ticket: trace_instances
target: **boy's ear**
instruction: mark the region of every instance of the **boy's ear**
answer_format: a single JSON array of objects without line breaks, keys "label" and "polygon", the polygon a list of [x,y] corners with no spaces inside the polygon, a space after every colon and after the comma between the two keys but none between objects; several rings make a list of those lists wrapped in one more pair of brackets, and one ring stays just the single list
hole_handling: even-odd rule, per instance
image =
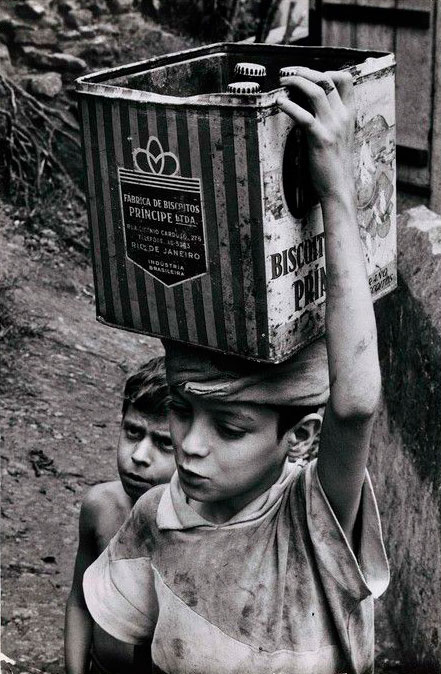
[{"label": "boy's ear", "polygon": [[322,423],[322,416],[316,413],[311,413],[302,418],[287,434],[288,448],[288,456],[290,461],[294,461],[304,456],[309,451],[321,429]]}]

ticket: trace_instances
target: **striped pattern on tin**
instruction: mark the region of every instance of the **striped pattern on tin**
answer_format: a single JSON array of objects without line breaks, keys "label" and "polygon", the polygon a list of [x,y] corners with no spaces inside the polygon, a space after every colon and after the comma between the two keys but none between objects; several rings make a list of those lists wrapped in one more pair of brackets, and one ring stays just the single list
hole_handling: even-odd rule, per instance
[{"label": "striped pattern on tin", "polygon": [[[139,292],[145,292],[145,287],[143,277],[136,268],[129,266],[126,269],[129,300],[133,321],[133,328],[137,330],[151,330],[151,323],[149,315],[139,306],[138,299]],[[112,101],[111,105],[106,110],[107,115],[109,115],[109,123],[112,128],[113,150],[112,160],[109,166],[113,180],[112,185],[116,175],[116,167],[124,163],[124,159],[121,140],[121,112],[120,107],[116,101]],[[118,209],[119,197],[117,190],[113,189],[112,193],[117,201],[114,208]],[[115,219],[115,210],[112,215]]]},{"label": "striped pattern on tin", "polygon": [[83,160],[86,171],[86,176],[85,187],[88,216],[94,279],[94,283],[96,296],[96,306],[97,316],[99,316],[101,311],[106,315],[106,303],[104,290],[105,260],[102,260],[99,240],[98,219],[96,205],[95,188],[93,168],[92,141],[90,133],[89,113],[86,99],[82,99],[80,103],[80,129],[81,135]]},{"label": "striped pattern on tin", "polygon": [[[116,105],[120,106],[122,114],[121,117],[122,122],[121,127],[121,139],[123,154],[123,164],[117,164],[130,168],[134,168],[133,163],[133,147],[145,147],[148,139],[148,132],[144,139],[144,130],[145,124],[138,124],[138,115],[136,109],[125,101],[116,101]],[[153,281],[149,275],[145,274],[143,270],[135,266],[135,272],[137,284],[136,286],[139,290],[138,300],[140,309],[148,319],[150,323],[150,328],[149,332],[155,333],[159,333],[160,329],[158,310],[155,295]],[[133,267],[129,263],[128,268]]]},{"label": "striped pattern on tin", "polygon": [[[95,276],[98,315],[111,324],[160,336],[169,337],[226,351],[242,353],[266,359],[268,355],[265,293],[266,289],[262,216],[263,210],[257,140],[257,115],[253,110],[245,115],[235,109],[217,110],[213,108],[201,110],[149,105],[137,102],[83,95],[81,103],[84,151],[87,173],[88,202]],[[145,147],[151,135],[157,137],[165,152],[171,152],[179,158],[180,176],[163,176],[166,186],[176,181],[194,190],[201,183],[209,272],[199,278],[168,288],[126,258],[125,254],[118,171],[128,180],[133,180],[133,150]],[[148,185],[149,174],[139,173],[135,180]]]},{"label": "striped pattern on tin", "polygon": [[[182,292],[178,299],[183,302],[184,314],[187,321],[188,339],[194,343],[207,345],[207,335],[204,310],[202,302],[198,300],[197,294],[200,289],[200,279],[195,279],[188,283],[181,284]],[[168,147],[171,152],[178,156],[180,165],[181,175],[188,178],[192,178],[191,162],[190,157],[191,151],[188,138],[188,128],[186,116],[184,117],[177,110],[168,108],[164,115],[167,126],[168,134]],[[195,179],[201,176],[194,176]]]}]

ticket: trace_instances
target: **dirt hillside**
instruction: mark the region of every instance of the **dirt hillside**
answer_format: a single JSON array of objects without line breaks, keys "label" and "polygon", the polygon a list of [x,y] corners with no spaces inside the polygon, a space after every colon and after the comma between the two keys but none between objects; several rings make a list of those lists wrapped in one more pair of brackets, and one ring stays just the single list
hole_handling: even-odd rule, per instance
[{"label": "dirt hillside", "polygon": [[159,341],[101,326],[95,319],[91,271],[88,266],[72,262],[67,254],[56,257],[43,250],[37,253],[28,248],[2,205],[0,209],[0,261],[3,314],[11,312],[11,324],[2,329],[2,402],[0,412],[1,434],[3,545],[2,610],[3,635],[2,652],[15,661],[15,666],[3,664],[3,671],[16,673],[62,672],[63,613],[70,582],[76,543],[78,515],[81,501],[88,488],[97,482],[115,478],[115,447],[118,431],[121,388],[127,373],[133,366],[161,350]]}]

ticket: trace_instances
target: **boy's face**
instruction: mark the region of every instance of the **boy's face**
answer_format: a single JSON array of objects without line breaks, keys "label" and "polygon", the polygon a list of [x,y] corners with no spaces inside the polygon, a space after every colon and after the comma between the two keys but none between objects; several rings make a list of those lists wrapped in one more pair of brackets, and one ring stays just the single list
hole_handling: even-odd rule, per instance
[{"label": "boy's face", "polygon": [[206,399],[172,388],[169,420],[180,481],[186,495],[194,500],[216,504],[221,508],[223,500],[236,512],[271,486],[279,478],[287,452],[286,437],[278,438],[277,428],[279,415],[277,411],[265,406],[242,403],[224,403]]},{"label": "boy's face", "polygon": [[127,494],[135,500],[153,486],[169,481],[176,467],[175,464],[173,447],[169,430],[167,414],[148,414],[140,411],[130,404],[122,420],[117,453],[117,462],[120,479]]}]

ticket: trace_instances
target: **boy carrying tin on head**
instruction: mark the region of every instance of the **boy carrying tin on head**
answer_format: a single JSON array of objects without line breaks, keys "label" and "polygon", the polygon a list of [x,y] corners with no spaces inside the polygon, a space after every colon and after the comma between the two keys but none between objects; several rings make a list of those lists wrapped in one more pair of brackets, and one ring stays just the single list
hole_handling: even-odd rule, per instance
[{"label": "boy carrying tin on head", "polygon": [[84,601],[82,583],[84,571],[101,553],[126,519],[139,497],[155,486],[169,481],[175,469],[175,464],[168,422],[168,407],[169,399],[163,357],[154,357],[126,380],[122,409],[122,419],[117,451],[117,463],[120,480],[98,484],[90,489],[81,507],[79,529],[79,544],[76,558],[73,582],[66,609],[65,634],[65,657],[67,674],[122,672],[126,673],[138,671],[136,661],[140,652],[133,644],[115,639],[101,629],[93,620]]},{"label": "boy carrying tin on head", "polygon": [[[381,595],[389,580],[377,509],[366,468],[371,432],[381,386],[373,308],[357,226],[352,155],[354,108],[351,76],[342,72],[319,72],[299,67],[296,73],[282,80],[282,84],[307,98],[311,113],[284,96],[277,103],[307,133],[311,173],[323,213],[327,267],[326,341],[320,339],[283,364],[267,366],[166,342],[166,368],[171,398],[170,427],[178,468],[169,485],[158,487],[143,496],[109,546],[84,575],[85,598],[96,621],[111,634],[136,645],[152,638],[153,671],[169,674],[342,674],[366,674],[374,669],[373,597]],[[296,447],[301,455],[310,448],[321,428],[318,459],[305,467],[287,462],[288,450]],[[323,422],[316,409],[326,403]]]}]

